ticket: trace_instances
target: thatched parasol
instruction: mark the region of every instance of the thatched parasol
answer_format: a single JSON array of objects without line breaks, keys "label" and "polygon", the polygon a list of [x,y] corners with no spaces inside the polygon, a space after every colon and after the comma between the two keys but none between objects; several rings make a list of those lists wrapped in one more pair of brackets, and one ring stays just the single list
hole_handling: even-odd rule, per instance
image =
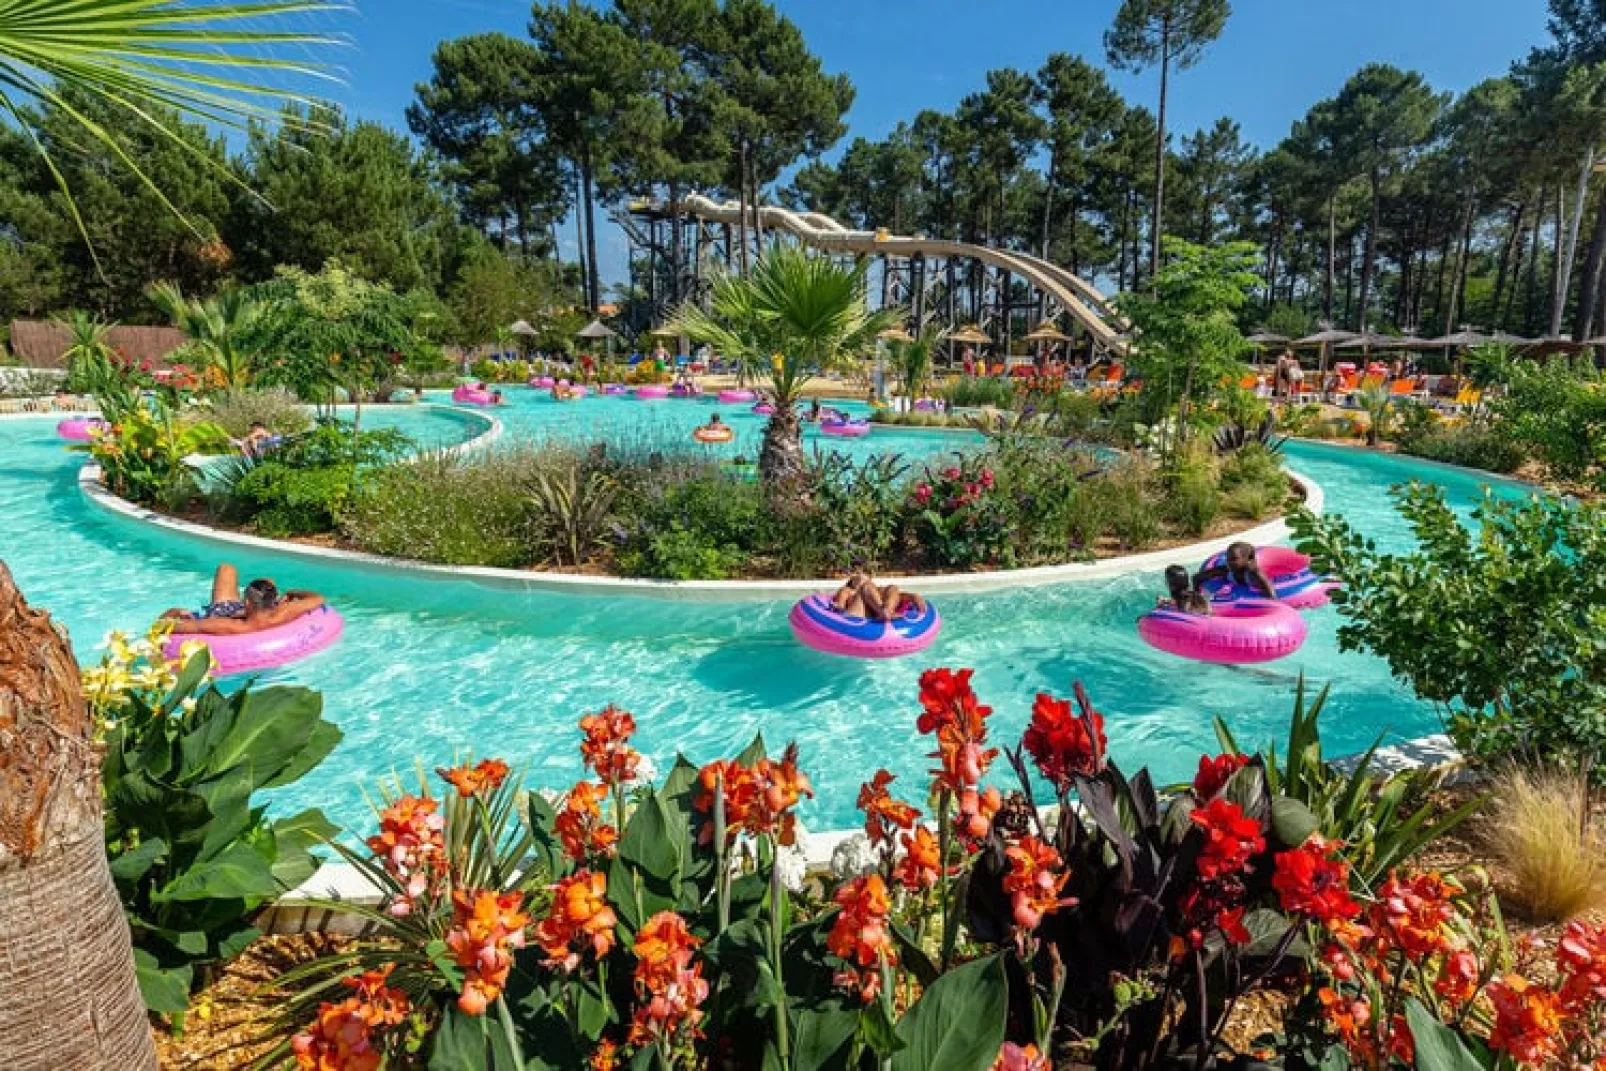
[{"label": "thatched parasol", "polygon": [[617,337],[617,333],[605,325],[599,320],[593,320],[577,332],[577,337],[588,339],[611,339]]},{"label": "thatched parasol", "polygon": [[1030,332],[1023,336],[1023,340],[1029,342],[1051,342],[1055,343],[1071,341],[1071,337],[1061,330],[1051,321],[1045,320]]},{"label": "thatched parasol", "polygon": [[533,326],[523,319],[519,319],[510,327],[510,332],[515,335],[529,336],[533,337],[538,335],[538,331]]},{"label": "thatched parasol", "polygon": [[669,325],[665,325],[653,329],[649,332],[650,336],[657,338],[675,338],[680,337],[681,332],[677,329]]},{"label": "thatched parasol", "polygon": [[948,337],[949,341],[975,345],[990,345],[994,341],[976,325],[970,323],[951,333]]},{"label": "thatched parasol", "polygon": [[1493,341],[1493,336],[1488,335],[1463,327],[1459,332],[1426,341],[1426,345],[1436,348],[1441,347],[1470,347]]},{"label": "thatched parasol", "polygon": [[876,337],[884,341],[902,343],[911,343],[915,341],[915,337],[903,326],[897,326],[880,331]]},{"label": "thatched parasol", "polygon": [[1290,337],[1262,330],[1246,337],[1247,341],[1259,347],[1286,344],[1291,341]]}]

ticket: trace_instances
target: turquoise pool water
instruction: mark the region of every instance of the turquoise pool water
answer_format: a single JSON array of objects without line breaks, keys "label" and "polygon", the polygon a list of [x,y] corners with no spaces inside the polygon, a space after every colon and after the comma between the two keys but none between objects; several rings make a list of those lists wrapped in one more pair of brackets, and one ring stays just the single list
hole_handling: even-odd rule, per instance
[{"label": "turquoise pool water", "polygon": [[[804,813],[813,829],[856,825],[853,803],[859,783],[885,764],[912,798],[924,782],[929,743],[913,734],[918,674],[929,665],[972,666],[998,741],[1016,742],[1038,689],[1067,694],[1080,679],[1107,717],[1113,753],[1129,772],[1147,763],[1161,780],[1186,778],[1201,749],[1212,749],[1211,715],[1225,715],[1245,742],[1282,736],[1297,673],[1335,685],[1325,729],[1333,753],[1363,748],[1381,730],[1403,738],[1439,729],[1433,712],[1392,681],[1380,660],[1336,651],[1334,611],[1314,612],[1310,641],[1297,656],[1263,669],[1239,670],[1182,662],[1148,649],[1132,629],[1160,585],[1157,575],[942,600],[945,635],[925,656],[888,663],[861,663],[816,654],[794,643],[785,624],[788,605],[696,606],[630,598],[494,593],[463,583],[443,584],[237,554],[242,571],[325,592],[348,617],[345,638],[333,651],[267,677],[317,687],[346,739],[327,762],[275,802],[283,808],[320,804],[338,822],[365,831],[370,824],[359,788],[384,773],[449,763],[458,755],[494,753],[527,767],[534,784],[563,787],[579,774],[576,719],[612,701],[637,714],[640,746],[664,770],[678,748],[697,762],[736,752],[759,730],[775,745],[795,737],[820,796]],[[217,551],[105,516],[82,501],[74,480],[82,457],[64,450],[54,435],[54,419],[0,421],[0,553],[29,599],[67,623],[82,661],[96,659],[95,645],[109,628],[137,629],[169,605],[203,598]],[[1328,447],[1294,444],[1288,450],[1295,465],[1326,487],[1328,507],[1364,525],[1382,545],[1399,545],[1407,534],[1387,506],[1386,488],[1412,474],[1439,483],[1462,510],[1477,500],[1481,479],[1464,472]],[[394,423],[438,444],[465,435],[464,425],[433,410],[366,412],[367,424]]]}]

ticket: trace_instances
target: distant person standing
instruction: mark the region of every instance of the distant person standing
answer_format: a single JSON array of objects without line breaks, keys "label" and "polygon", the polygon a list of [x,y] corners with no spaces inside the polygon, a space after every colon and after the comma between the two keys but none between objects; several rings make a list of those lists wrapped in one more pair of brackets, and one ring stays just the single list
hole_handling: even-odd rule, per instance
[{"label": "distant person standing", "polygon": [[968,377],[976,375],[976,360],[973,348],[967,345],[961,352],[961,362],[964,375]]}]

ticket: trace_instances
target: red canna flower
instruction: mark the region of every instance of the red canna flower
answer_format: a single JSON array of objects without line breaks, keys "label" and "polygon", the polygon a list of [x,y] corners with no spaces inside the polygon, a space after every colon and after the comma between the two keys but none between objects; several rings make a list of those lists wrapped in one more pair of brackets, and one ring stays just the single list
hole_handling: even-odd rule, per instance
[{"label": "red canna flower", "polygon": [[1215,924],[1225,941],[1235,946],[1246,946],[1252,942],[1252,936],[1243,923],[1246,907],[1239,905],[1219,911],[1215,918]]},{"label": "red canna flower", "polygon": [[947,668],[937,668],[924,671],[919,679],[920,699],[924,712],[917,722],[917,729],[922,734],[930,734],[959,713],[983,719],[992,713],[991,707],[980,706],[970,683],[974,669],[962,669],[957,672]]},{"label": "red canna flower", "polygon": [[1378,940],[1387,948],[1397,948],[1413,961],[1422,961],[1455,948],[1459,942],[1448,926],[1457,913],[1452,899],[1463,891],[1459,885],[1439,874],[1429,872],[1401,878],[1392,873],[1378,891],[1377,900],[1370,913],[1372,925]]},{"label": "red canna flower", "polygon": [[456,788],[461,797],[467,798],[492,792],[500,786],[510,771],[506,763],[496,759],[486,759],[471,767],[466,764],[451,768],[437,768],[437,774]]},{"label": "red canna flower", "polygon": [[1476,954],[1463,950],[1446,955],[1440,974],[1433,987],[1435,991],[1454,1007],[1458,1007],[1473,999],[1480,986],[1482,969]]},{"label": "red canna flower", "polygon": [[607,798],[608,786],[581,780],[571,789],[555,819],[554,827],[566,856],[578,864],[594,856],[611,856],[619,838],[618,830],[602,820],[601,803]]},{"label": "red canna flower", "polygon": [[1204,833],[1205,838],[1197,862],[1198,874],[1207,880],[1246,871],[1251,858],[1265,848],[1265,842],[1259,822],[1247,817],[1237,804],[1218,798],[1193,811],[1191,819]]},{"label": "red canna flower", "polygon": [[1062,792],[1070,786],[1073,775],[1092,776],[1098,771],[1108,747],[1102,715],[1089,709],[1086,716],[1073,709],[1072,701],[1058,699],[1040,692],[1035,699],[1030,723],[1024,733],[1022,743],[1043,774]]},{"label": "red canna flower", "polygon": [[632,715],[610,704],[601,712],[581,717],[579,726],[584,736],[581,746],[582,757],[604,783],[610,787],[636,779],[641,755],[627,744],[637,727]]},{"label": "red canna flower", "polygon": [[930,888],[937,882],[942,866],[939,841],[926,826],[919,826],[901,836],[904,852],[893,871],[893,879],[911,891],[920,891]]},{"label": "red canna flower", "polygon": [[865,814],[865,832],[873,845],[890,845],[894,838],[894,829],[909,830],[919,817],[919,811],[912,806],[890,797],[887,787],[895,778],[888,770],[878,769],[870,782],[861,784],[857,805]]},{"label": "red canna flower", "polygon": [[1560,995],[1528,981],[1519,974],[1510,973],[1490,984],[1488,993],[1495,1009],[1495,1023],[1488,1040],[1492,1048],[1508,1053],[1521,1064],[1543,1065],[1555,1059],[1560,1051],[1563,1021]]},{"label": "red canna flower", "polygon": [[1336,854],[1342,845],[1314,834],[1298,848],[1276,855],[1272,884],[1285,911],[1304,915],[1325,925],[1339,919],[1353,919],[1361,910],[1349,893],[1349,865]]},{"label": "red canna flower", "polygon": [[1193,793],[1202,804],[1217,796],[1234,774],[1248,763],[1248,757],[1243,755],[1224,754],[1213,757],[1201,756],[1197,772],[1192,784]]},{"label": "red canna flower", "polygon": [[322,1002],[315,1021],[291,1039],[291,1050],[299,1071],[377,1071],[383,1061],[383,1047],[375,1043],[374,1030],[403,1024],[412,1009],[406,994],[385,984],[392,966],[341,980],[354,994],[339,1002]]},{"label": "red canna flower", "polygon": [[1002,800],[994,788],[979,797],[975,791],[998,751],[984,748],[987,733],[985,720],[992,712],[991,708],[979,704],[969,683],[973,670],[932,669],[921,675],[920,698],[924,712],[918,720],[919,732],[936,734],[938,749],[929,756],[939,760],[940,766],[933,771],[933,791],[954,793],[962,803],[956,825],[962,836],[973,839],[985,836],[992,815]]},{"label": "red canna flower", "polygon": [[549,915],[537,925],[534,936],[546,955],[546,965],[569,972],[579,966],[584,952],[589,951],[600,961],[615,945],[614,932],[618,919],[606,899],[607,880],[602,872],[580,870],[556,883]]},{"label": "red canna flower", "polygon": [[1558,945],[1556,965],[1564,980],[1560,992],[1563,1004],[1571,1011],[1581,1011],[1592,1006],[1606,1005],[1606,925],[1574,921],[1566,927]]},{"label": "red canna flower", "polygon": [[431,798],[403,795],[381,810],[379,832],[365,843],[385,871],[402,883],[402,891],[395,895],[389,907],[390,914],[400,917],[410,914],[418,901],[432,895],[445,869],[445,854],[442,832],[445,818],[437,812],[437,802]]},{"label": "red canna flower", "polygon": [[1006,857],[1010,867],[1003,880],[1003,890],[1011,895],[1013,920],[1023,930],[1035,930],[1044,915],[1075,904],[1074,898],[1061,898],[1060,894],[1069,878],[1060,855],[1052,846],[1028,834],[1018,842],[1006,848]]},{"label": "red canna flower", "polygon": [[446,935],[445,942],[457,965],[465,969],[463,987],[456,1004],[464,1013],[473,1016],[483,1015],[489,1003],[500,997],[512,965],[512,952],[525,946],[525,931],[531,919],[523,911],[523,894],[516,892],[497,894],[492,891],[453,890],[454,926]]},{"label": "red canna flower", "polygon": [[617,1071],[618,1066],[618,1044],[611,1039],[603,1038],[598,1043],[588,1060],[588,1071]]},{"label": "red canna flower", "polygon": [[836,977],[837,984],[855,989],[866,1004],[875,999],[881,984],[881,965],[897,963],[897,957],[888,923],[891,907],[888,891],[880,875],[873,873],[849,881],[838,889],[834,899],[840,908],[827,937],[828,951],[848,964]]}]

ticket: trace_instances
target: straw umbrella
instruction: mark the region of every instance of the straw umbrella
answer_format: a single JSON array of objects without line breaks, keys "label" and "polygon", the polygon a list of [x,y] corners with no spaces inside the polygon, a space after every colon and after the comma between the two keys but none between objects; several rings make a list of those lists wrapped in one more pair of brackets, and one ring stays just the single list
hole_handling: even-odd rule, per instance
[{"label": "straw umbrella", "polygon": [[[949,333],[948,338],[949,343],[960,343],[968,345],[991,345],[993,340],[975,324],[969,324]],[[953,359],[952,345],[950,345],[950,365]]]},{"label": "straw umbrella", "polygon": [[611,350],[612,340],[617,337],[617,333],[605,325],[599,320],[593,320],[577,332],[577,337],[591,341],[600,340],[604,341],[606,352],[611,359]]}]

